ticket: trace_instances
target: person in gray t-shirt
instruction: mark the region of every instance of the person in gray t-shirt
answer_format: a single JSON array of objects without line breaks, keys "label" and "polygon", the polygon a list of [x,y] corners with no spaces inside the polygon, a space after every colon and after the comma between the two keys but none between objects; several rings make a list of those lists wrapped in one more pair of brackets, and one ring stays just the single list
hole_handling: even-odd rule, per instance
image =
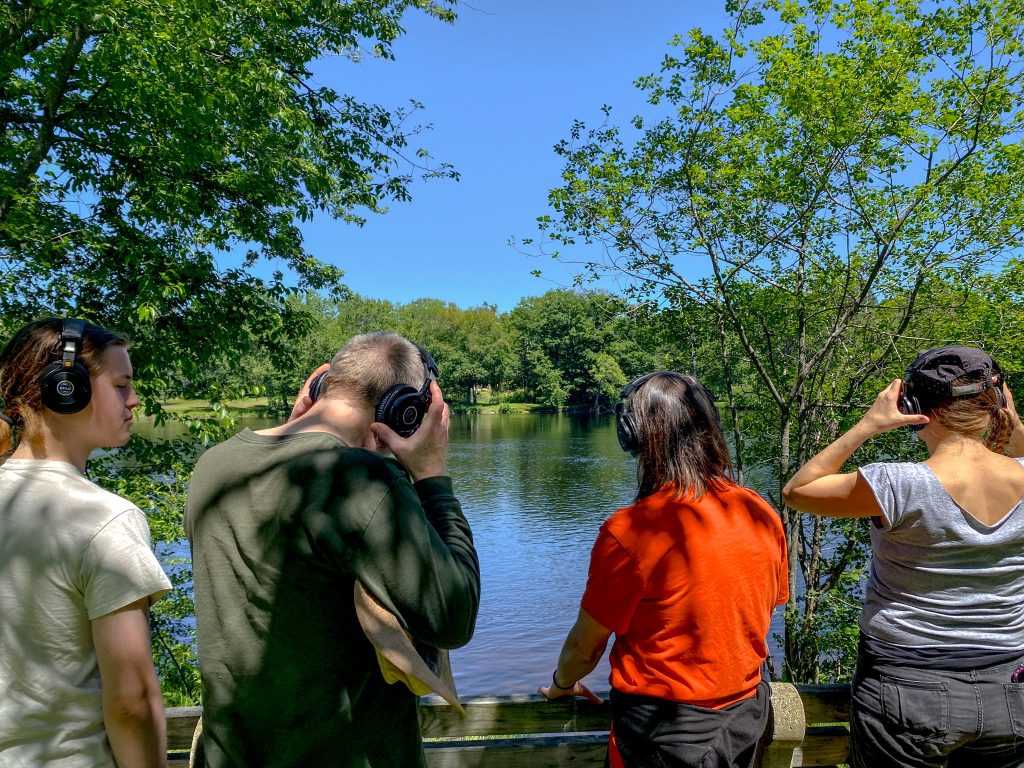
[{"label": "person in gray t-shirt", "polygon": [[[787,484],[782,495],[792,508],[819,515],[872,518],[873,558],[860,620],[861,640],[851,708],[851,764],[857,768],[960,765],[971,759],[988,768],[1024,766],[1024,566],[1024,465],[1004,453],[1024,447],[1024,431],[998,365],[982,350],[955,345],[929,350],[915,358],[903,380],[893,380],[855,426],[806,463]],[[904,426],[914,430],[927,446],[930,458],[920,463],[875,463],[846,474],[839,470],[859,446],[873,436]]]}]

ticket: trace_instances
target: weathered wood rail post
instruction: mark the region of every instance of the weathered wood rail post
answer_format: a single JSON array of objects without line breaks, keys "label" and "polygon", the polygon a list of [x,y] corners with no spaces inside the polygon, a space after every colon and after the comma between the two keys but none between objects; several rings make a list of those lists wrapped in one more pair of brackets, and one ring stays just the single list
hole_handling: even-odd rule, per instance
[{"label": "weathered wood rail post", "polygon": [[[426,697],[421,701],[421,726],[430,768],[560,768],[564,766],[603,766],[611,712],[607,704],[597,705],[578,699],[549,702],[539,695],[484,696],[462,699],[467,714],[463,718],[438,697]],[[784,683],[772,683],[773,718],[766,736],[762,768],[792,768],[798,766],[835,768],[848,759],[849,686],[795,686]],[[201,708],[173,708],[168,711],[168,742],[171,753],[169,765],[180,768],[188,765],[195,727],[201,716]]]}]

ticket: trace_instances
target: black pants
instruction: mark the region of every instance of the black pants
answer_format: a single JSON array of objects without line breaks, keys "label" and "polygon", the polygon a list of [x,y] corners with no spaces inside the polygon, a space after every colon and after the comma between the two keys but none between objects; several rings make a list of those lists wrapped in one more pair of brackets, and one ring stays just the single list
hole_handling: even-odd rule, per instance
[{"label": "black pants", "polygon": [[1022,660],[976,670],[960,671],[915,668],[878,662],[861,653],[852,691],[851,718],[851,765],[858,768],[1018,768],[1024,765],[1024,683],[1011,683],[1011,675]]},{"label": "black pants", "polygon": [[768,683],[761,681],[755,696],[717,710],[674,702],[658,698],[618,692],[613,689],[610,697],[615,738],[624,762],[628,768],[749,768],[754,764],[759,742],[768,724],[770,711],[770,689]]}]

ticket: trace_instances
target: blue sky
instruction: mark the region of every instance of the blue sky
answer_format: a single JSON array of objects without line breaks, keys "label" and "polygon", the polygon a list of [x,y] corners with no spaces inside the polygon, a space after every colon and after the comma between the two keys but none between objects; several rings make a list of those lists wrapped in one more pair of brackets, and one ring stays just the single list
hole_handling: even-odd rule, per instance
[{"label": "blue sky", "polygon": [[[724,1],[705,3],[677,0],[475,0],[469,5],[459,2],[457,23],[449,26],[418,13],[406,17],[407,34],[394,45],[396,60],[353,63],[339,59],[320,61],[315,79],[339,91],[387,106],[400,106],[415,98],[427,107],[417,115],[434,128],[418,140],[437,159],[454,164],[462,176],[459,182],[438,180],[414,184],[412,203],[393,204],[386,216],[372,216],[362,229],[323,216],[302,227],[307,247],[316,257],[345,269],[347,286],[362,295],[404,303],[420,297],[438,298],[466,308],[488,302],[507,312],[522,298],[572,283],[573,270],[548,258],[524,256],[507,242],[536,235],[535,217],[547,213],[547,191],[558,184],[561,164],[551,147],[567,135],[574,119],[599,122],[601,104],[612,104],[617,124],[644,110],[643,97],[632,84],[637,76],[657,70],[671,37],[698,26],[716,34],[725,24]],[[530,274],[540,268],[541,279]]]}]

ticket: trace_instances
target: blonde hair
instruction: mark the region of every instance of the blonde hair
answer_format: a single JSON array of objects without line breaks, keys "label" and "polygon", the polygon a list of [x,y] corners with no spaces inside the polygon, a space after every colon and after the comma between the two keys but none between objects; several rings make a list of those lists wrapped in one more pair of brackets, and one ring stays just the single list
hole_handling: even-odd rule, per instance
[{"label": "blonde hair", "polygon": [[[60,339],[64,322],[62,318],[43,318],[27,323],[18,330],[0,353],[0,407],[10,423],[0,419],[0,458],[9,455],[23,436],[30,436],[37,431],[40,414],[44,409],[39,378],[46,366],[60,358]],[[75,358],[93,378],[101,370],[100,357],[109,346],[128,346],[127,338],[117,333],[86,323],[79,353]]]}]

